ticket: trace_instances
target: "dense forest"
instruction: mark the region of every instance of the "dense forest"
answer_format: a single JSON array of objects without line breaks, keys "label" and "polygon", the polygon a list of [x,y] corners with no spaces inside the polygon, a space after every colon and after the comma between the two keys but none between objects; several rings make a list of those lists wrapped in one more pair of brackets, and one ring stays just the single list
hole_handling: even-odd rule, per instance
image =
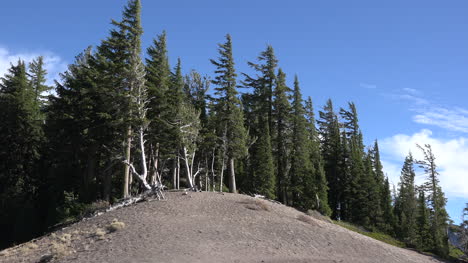
[{"label": "dense forest", "polygon": [[[378,141],[370,146],[364,145],[356,105],[351,102],[343,108],[336,108],[330,100],[316,113],[311,97],[303,98],[299,78],[295,75],[293,85],[288,85],[285,71],[281,69],[273,47],[268,45],[249,66],[254,74],[236,73],[232,39],[228,34],[218,47],[219,56],[210,60],[215,70],[208,76],[193,70],[184,76],[181,59],[173,68],[169,63],[165,31],[156,37],[144,53],[141,46],[140,0],[129,0],[120,21],[112,21],[112,31],[98,46],[86,48],[51,87],[45,85],[47,74],[42,56],[28,64],[18,60],[0,80],[0,206],[1,248],[41,235],[57,224],[83,216],[94,207],[111,204],[163,185],[169,189],[187,188],[206,191],[228,191],[232,193],[259,194],[304,211],[316,210],[334,219],[354,223],[368,230],[387,233],[415,248],[444,256],[448,254],[446,198],[439,184],[435,157],[429,144],[419,147],[425,158],[416,161],[410,153],[405,160],[397,189],[393,192],[381,164]],[[428,177],[424,184],[415,186],[415,169],[422,169]]]}]

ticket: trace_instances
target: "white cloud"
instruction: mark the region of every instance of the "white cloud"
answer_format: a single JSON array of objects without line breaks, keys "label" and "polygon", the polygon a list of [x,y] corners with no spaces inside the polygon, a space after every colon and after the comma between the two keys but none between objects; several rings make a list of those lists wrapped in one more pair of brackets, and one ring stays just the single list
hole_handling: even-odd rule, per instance
[{"label": "white cloud", "polygon": [[22,52],[16,53],[9,50],[5,48],[0,47],[0,77],[3,77],[8,70],[11,66],[11,64],[16,64],[18,61],[20,59],[28,63],[32,61],[35,58],[42,55],[44,57],[45,67],[48,73],[48,76],[46,84],[49,85],[53,85],[55,79],[59,80],[59,73],[65,71],[67,67],[67,63],[59,56],[49,51],[39,52]]},{"label": "white cloud", "polygon": [[[440,173],[440,179],[441,185],[447,196],[456,197],[468,198],[468,138],[462,137],[454,139],[446,140],[434,137],[431,131],[427,129],[424,129],[411,135],[398,134],[380,141],[379,143],[383,158],[384,170],[389,176],[393,183],[396,183],[400,175],[400,170],[404,159],[410,150],[416,159],[422,159],[421,151],[417,149],[416,144],[422,145],[427,144],[431,144]],[[421,171],[418,170],[416,179],[417,183],[421,183],[425,178]]]},{"label": "white cloud", "polygon": [[436,126],[452,131],[468,133],[468,111],[464,109],[458,108],[450,109],[442,107],[437,106],[433,106],[425,109],[415,109],[418,113],[417,115],[413,116],[413,120],[417,123]]},{"label": "white cloud", "polygon": [[429,103],[430,102],[425,99],[414,95],[408,94],[402,94],[398,96],[398,98],[403,100],[407,100],[416,105],[425,105]]},{"label": "white cloud", "polygon": [[468,110],[460,107],[451,107],[442,105],[438,105],[432,101],[425,99],[420,91],[412,88],[402,88],[398,93],[390,94],[385,94],[385,96],[389,96],[394,99],[407,101],[411,103],[411,107],[410,110],[415,113],[412,117],[413,122],[420,124],[435,126],[445,129],[452,132],[457,132],[468,133]]}]

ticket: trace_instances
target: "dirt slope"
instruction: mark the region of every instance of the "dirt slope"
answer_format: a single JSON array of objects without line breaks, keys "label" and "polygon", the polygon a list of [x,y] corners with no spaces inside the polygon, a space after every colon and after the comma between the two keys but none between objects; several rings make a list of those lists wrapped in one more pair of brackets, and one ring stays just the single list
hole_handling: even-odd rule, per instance
[{"label": "dirt slope", "polygon": [[[370,262],[375,263],[418,262],[440,262],[435,259],[412,251],[398,248],[350,231],[336,225],[308,217],[292,208],[242,195],[210,193],[190,193],[186,195],[179,193],[168,193],[166,201],[143,202],[133,206],[116,210],[76,224],[52,234],[0,252],[0,262],[39,262],[42,256],[43,262],[230,262]],[[108,227],[114,219],[125,224],[125,228],[118,222],[116,228],[123,228],[112,232]]]}]

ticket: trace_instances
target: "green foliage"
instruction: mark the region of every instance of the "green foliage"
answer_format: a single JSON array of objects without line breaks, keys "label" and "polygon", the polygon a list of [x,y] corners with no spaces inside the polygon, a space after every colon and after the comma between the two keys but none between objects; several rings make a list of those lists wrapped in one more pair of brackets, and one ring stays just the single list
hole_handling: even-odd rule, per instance
[{"label": "green foliage", "polygon": [[405,243],[398,240],[387,234],[386,234],[379,232],[367,231],[364,229],[356,225],[342,221],[334,221],[334,223],[347,229],[372,238],[400,248],[405,248],[407,247]]},{"label": "green foliage", "polygon": [[333,219],[337,219],[341,217],[342,194],[344,178],[343,166],[341,166],[343,152],[342,151],[346,147],[342,147],[340,133],[338,118],[334,111],[332,101],[329,99],[323,109],[323,111],[319,111],[319,120],[317,120],[321,142],[321,152],[324,163],[324,169],[329,188],[328,193],[329,205],[332,211],[331,215]]},{"label": "green foliage", "polygon": [[395,213],[397,220],[397,226],[396,230],[398,235],[406,242],[412,246],[416,246],[416,225],[417,209],[416,211],[417,203],[414,179],[415,179],[414,162],[411,152],[406,158],[401,173],[398,195],[396,199],[395,208]]},{"label": "green foliage", "polygon": [[289,100],[291,89],[286,84],[286,75],[280,68],[279,70],[274,91],[273,112],[273,118],[274,128],[272,133],[273,151],[276,169],[275,171],[277,182],[276,181],[278,199],[282,202],[286,204],[288,203],[288,194],[290,190],[290,174],[287,172],[291,162],[291,148],[293,145],[290,128],[292,120],[292,109]]}]

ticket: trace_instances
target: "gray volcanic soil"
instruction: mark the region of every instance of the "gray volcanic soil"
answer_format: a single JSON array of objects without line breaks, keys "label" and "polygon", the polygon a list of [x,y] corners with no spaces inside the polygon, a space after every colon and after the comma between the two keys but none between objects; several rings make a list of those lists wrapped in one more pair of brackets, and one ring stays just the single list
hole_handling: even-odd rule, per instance
[{"label": "gray volcanic soil", "polygon": [[[348,230],[339,226],[309,217],[294,209],[283,205],[242,195],[211,193],[206,192],[185,194],[178,193],[166,193],[167,201],[158,201],[144,202],[128,207],[119,209],[78,223],[54,233],[0,252],[0,262],[39,262],[42,256],[46,259],[55,256],[51,262],[224,262],[370,262],[375,263],[418,262],[441,262],[436,259],[408,250],[395,247]],[[110,233],[106,228],[115,219],[125,224],[125,228]]]}]

